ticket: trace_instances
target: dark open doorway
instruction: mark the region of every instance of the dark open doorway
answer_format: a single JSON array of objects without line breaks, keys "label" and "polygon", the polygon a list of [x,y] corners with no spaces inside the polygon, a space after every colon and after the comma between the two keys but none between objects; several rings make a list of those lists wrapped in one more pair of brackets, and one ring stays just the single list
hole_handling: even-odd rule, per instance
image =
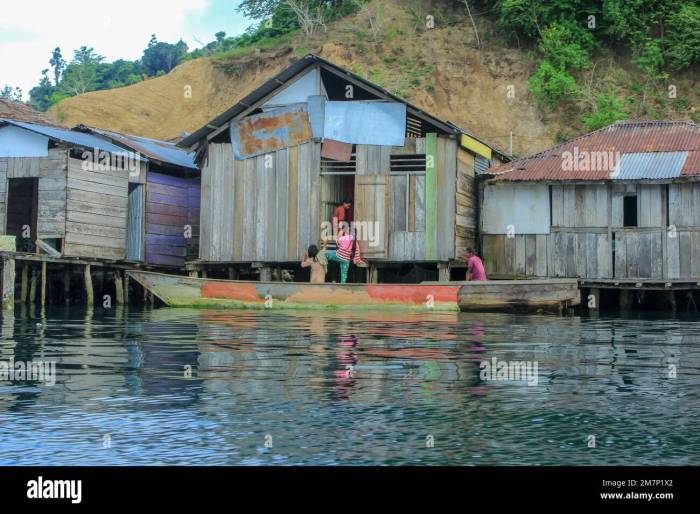
[{"label": "dark open doorway", "polygon": [[37,233],[38,205],[38,178],[9,178],[8,183],[7,208],[7,234],[16,236],[16,243],[17,251],[34,252]]}]

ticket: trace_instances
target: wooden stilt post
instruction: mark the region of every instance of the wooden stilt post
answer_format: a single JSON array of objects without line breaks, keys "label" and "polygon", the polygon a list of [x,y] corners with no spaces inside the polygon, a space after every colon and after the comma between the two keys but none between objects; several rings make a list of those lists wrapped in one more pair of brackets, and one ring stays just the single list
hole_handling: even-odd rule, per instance
[{"label": "wooden stilt post", "polygon": [[26,262],[22,264],[21,284],[20,297],[20,301],[22,304],[26,304],[28,299],[28,288],[29,272],[29,268]]},{"label": "wooden stilt post", "polygon": [[84,272],[84,282],[86,297],[86,302],[89,307],[92,307],[94,304],[94,294],[92,281],[91,270],[91,266],[89,265],[85,265]]},{"label": "wooden stilt post", "polygon": [[237,268],[231,267],[228,270],[229,281],[230,280],[237,280],[238,278]]},{"label": "wooden stilt post", "polygon": [[201,277],[203,278],[207,278],[207,272],[206,268],[203,267],[201,270]]},{"label": "wooden stilt post", "polygon": [[450,280],[450,276],[449,263],[446,263],[442,262],[437,264],[438,270],[438,280],[441,282],[446,282]]},{"label": "wooden stilt post", "polygon": [[64,301],[66,305],[70,304],[70,296],[71,274],[71,270],[70,266],[65,266],[63,272],[63,285]]},{"label": "wooden stilt post", "polygon": [[15,259],[2,259],[2,306],[3,310],[14,310],[15,292]]},{"label": "wooden stilt post", "polygon": [[123,281],[121,272],[119,270],[115,270],[113,273],[114,282],[115,286],[115,297],[116,305],[124,305],[124,300]]},{"label": "wooden stilt post", "polygon": [[378,283],[378,267],[374,264],[369,263],[367,268],[367,283],[369,283],[373,284]]},{"label": "wooden stilt post", "polygon": [[31,271],[30,287],[29,296],[29,300],[30,304],[34,304],[36,300],[37,273],[37,271],[34,267]]},{"label": "wooden stilt post", "polygon": [[671,312],[675,314],[677,309],[677,304],[675,296],[675,292],[672,290],[668,291],[665,291],[664,296],[665,296],[666,306]]},{"label": "wooden stilt post", "polygon": [[198,278],[199,276],[199,274],[197,270],[195,269],[191,269],[189,272],[189,277],[194,278]]},{"label": "wooden stilt post", "polygon": [[129,275],[125,272],[123,275],[123,297],[125,305],[128,305],[129,301],[129,292],[130,282]]},{"label": "wooden stilt post", "polygon": [[272,270],[270,267],[264,266],[265,267],[261,267],[259,271],[260,271],[259,280],[263,282],[268,282],[272,280]]},{"label": "wooden stilt post", "polygon": [[44,308],[46,304],[46,297],[47,275],[47,265],[46,261],[42,261],[41,266],[41,274],[40,295],[41,307]]}]

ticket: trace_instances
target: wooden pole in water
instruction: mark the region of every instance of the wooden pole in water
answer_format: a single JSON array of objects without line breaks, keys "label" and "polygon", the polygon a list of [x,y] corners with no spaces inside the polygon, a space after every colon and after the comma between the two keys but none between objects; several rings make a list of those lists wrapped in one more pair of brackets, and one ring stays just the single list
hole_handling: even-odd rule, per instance
[{"label": "wooden pole in water", "polygon": [[65,266],[63,273],[63,282],[64,300],[65,304],[70,304],[70,296],[71,274],[71,269],[69,266]]},{"label": "wooden pole in water", "polygon": [[46,261],[42,261],[41,266],[41,289],[40,293],[41,305],[42,309],[46,304],[46,300],[47,270],[47,265]]},{"label": "wooden pole in water", "polygon": [[123,295],[124,303],[128,305],[129,301],[129,289],[130,285],[129,281],[129,277],[127,273],[123,273]]},{"label": "wooden pole in water", "polygon": [[28,289],[29,269],[26,261],[22,266],[21,283],[20,298],[21,304],[26,304],[28,297]]},{"label": "wooden pole in water", "polygon": [[124,303],[123,280],[122,281],[121,271],[115,270],[113,274],[115,286],[115,299],[117,305],[123,305]]},{"label": "wooden pole in water", "polygon": [[88,306],[93,306],[94,302],[94,295],[92,281],[91,270],[91,266],[89,265],[85,265],[84,274],[84,282],[86,294],[86,302]]},{"label": "wooden pole in water", "polygon": [[29,293],[29,303],[34,304],[36,300],[36,291],[37,273],[35,268],[33,268],[31,272],[30,286]]},{"label": "wooden pole in water", "polygon": [[15,290],[15,259],[3,259],[2,264],[2,296],[3,310],[14,310]]}]

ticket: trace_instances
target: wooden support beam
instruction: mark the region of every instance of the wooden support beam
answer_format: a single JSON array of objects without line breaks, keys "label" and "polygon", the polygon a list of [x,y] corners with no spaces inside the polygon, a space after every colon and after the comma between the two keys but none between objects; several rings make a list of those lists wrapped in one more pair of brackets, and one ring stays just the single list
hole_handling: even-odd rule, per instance
[{"label": "wooden support beam", "polygon": [[124,273],[123,276],[123,294],[124,304],[128,305],[129,301],[129,297],[130,279],[128,273]]},{"label": "wooden support beam", "polygon": [[113,277],[115,286],[115,299],[116,305],[124,305],[124,295],[122,273],[116,269],[113,273]]},{"label": "wooden support beam", "polygon": [[34,304],[36,301],[37,274],[37,271],[34,267],[31,271],[30,287],[29,292],[29,300],[30,304]]},{"label": "wooden support beam", "polygon": [[190,270],[188,274],[189,274],[189,277],[194,278],[198,278],[199,276],[199,272],[196,270]]},{"label": "wooden support beam", "polygon": [[378,267],[374,264],[369,263],[367,268],[367,283],[374,284],[378,283],[378,279],[379,271]]},{"label": "wooden support beam", "polygon": [[441,282],[446,282],[450,280],[450,274],[449,263],[444,263],[442,262],[437,264],[438,270],[438,280]]},{"label": "wooden support beam", "polygon": [[84,283],[86,298],[86,302],[89,307],[94,306],[94,294],[92,280],[91,269],[91,265],[85,265],[84,270]]},{"label": "wooden support beam", "polygon": [[40,295],[41,307],[44,308],[46,304],[46,298],[47,276],[47,264],[45,260],[41,264],[41,274]]},{"label": "wooden support beam", "polygon": [[228,270],[229,281],[230,280],[237,280],[238,278],[238,271],[236,268],[232,267],[231,266]]},{"label": "wooden support beam", "polygon": [[29,273],[29,269],[28,264],[24,263],[22,266],[21,281],[20,297],[20,301],[22,304],[26,304],[28,299],[28,289]]},{"label": "wooden support beam", "polygon": [[266,267],[261,267],[259,270],[259,280],[263,282],[268,282],[272,280],[272,268],[265,266]]},{"label": "wooden support beam", "polygon": [[2,306],[3,310],[14,310],[15,292],[15,259],[2,259]]}]

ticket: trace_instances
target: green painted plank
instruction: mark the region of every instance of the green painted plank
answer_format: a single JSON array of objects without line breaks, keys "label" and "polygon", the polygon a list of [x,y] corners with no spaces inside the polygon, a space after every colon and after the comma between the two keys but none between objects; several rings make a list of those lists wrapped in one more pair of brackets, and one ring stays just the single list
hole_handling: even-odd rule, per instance
[{"label": "green painted plank", "polygon": [[426,166],[425,185],[425,229],[426,233],[425,242],[425,256],[426,260],[435,260],[437,257],[436,247],[437,227],[437,200],[436,196],[437,182],[436,168],[437,166],[437,133],[428,133],[425,139]]}]

